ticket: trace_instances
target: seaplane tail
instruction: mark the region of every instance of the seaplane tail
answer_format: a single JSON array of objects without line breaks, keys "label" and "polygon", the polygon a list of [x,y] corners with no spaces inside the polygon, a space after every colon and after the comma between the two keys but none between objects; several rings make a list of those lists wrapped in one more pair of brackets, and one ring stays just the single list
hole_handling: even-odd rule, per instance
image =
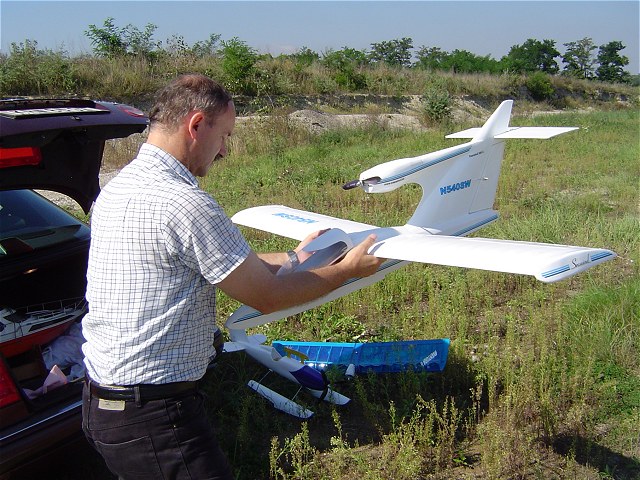
[{"label": "seaplane tail", "polygon": [[498,213],[493,209],[506,139],[511,138],[549,138],[576,129],[576,127],[509,127],[513,101],[508,99],[498,107],[482,127],[470,129],[446,136],[449,138],[467,138],[472,139],[467,143],[415,157],[401,159],[383,163],[361,173],[358,183],[367,193],[382,193],[390,191],[408,183],[414,183],[421,186],[423,194],[418,206],[406,224],[425,229],[434,234],[456,236],[468,235],[498,219]]}]

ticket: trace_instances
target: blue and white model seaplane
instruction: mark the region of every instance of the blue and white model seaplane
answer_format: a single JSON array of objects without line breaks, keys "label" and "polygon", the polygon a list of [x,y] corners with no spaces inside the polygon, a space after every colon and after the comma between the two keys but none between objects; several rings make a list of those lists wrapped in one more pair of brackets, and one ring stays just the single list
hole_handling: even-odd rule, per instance
[{"label": "blue and white model seaplane", "polygon": [[[375,283],[410,262],[416,262],[529,275],[547,283],[565,279],[615,257],[615,253],[607,249],[483,238],[464,238],[498,219],[498,212],[493,209],[506,139],[548,139],[577,129],[577,127],[509,127],[513,100],[507,100],[500,105],[481,128],[474,128],[446,136],[453,139],[470,138],[470,142],[423,155],[385,162],[361,173],[359,179],[344,185],[345,189],[361,187],[366,193],[386,193],[410,183],[421,185],[423,195],[414,213],[405,225],[385,228],[277,205],[260,206],[240,211],[231,218],[235,223],[298,240],[318,230],[329,229],[307,245],[304,250],[314,253],[300,267],[307,268],[337,260],[373,232],[378,239],[368,252],[386,260],[374,275],[364,278],[354,278],[323,297],[307,303],[265,315],[247,306],[242,306],[232,314],[226,322],[231,341],[225,344],[225,351],[241,349],[271,370],[299,384],[317,397],[339,404],[347,403],[347,398],[329,389],[321,373],[289,356],[280,354],[274,347],[263,344],[264,336],[247,336],[246,329],[282,319],[318,306]],[[304,418],[313,413],[253,380],[249,385],[280,409]]]}]

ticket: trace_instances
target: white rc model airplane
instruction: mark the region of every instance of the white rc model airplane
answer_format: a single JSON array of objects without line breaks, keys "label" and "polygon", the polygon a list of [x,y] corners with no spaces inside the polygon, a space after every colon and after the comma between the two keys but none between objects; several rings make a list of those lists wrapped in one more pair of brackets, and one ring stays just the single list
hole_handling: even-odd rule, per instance
[{"label": "white rc model airplane", "polygon": [[[378,239],[368,252],[386,260],[372,277],[352,279],[328,294],[311,302],[266,315],[244,305],[231,315],[226,323],[232,341],[225,344],[225,351],[243,350],[270,369],[300,384],[317,397],[340,404],[346,403],[349,399],[328,389],[326,382],[319,372],[287,356],[283,358],[272,346],[263,345],[263,336],[246,336],[245,329],[281,319],[310,309],[372,284],[410,262],[417,262],[531,275],[543,282],[553,282],[564,279],[615,257],[615,253],[605,249],[482,238],[464,238],[498,219],[498,212],[493,209],[506,139],[546,139],[577,129],[577,127],[509,127],[513,100],[502,102],[482,128],[473,128],[447,136],[447,138],[471,138],[468,143],[414,157],[385,162],[361,173],[359,180],[347,184],[344,188],[361,187],[366,193],[386,193],[411,182],[422,186],[423,196],[411,218],[402,226],[382,228],[371,225],[276,205],[260,206],[240,211],[231,218],[235,223],[299,240],[318,230],[330,229],[305,247],[305,251],[316,252],[299,267],[308,269],[336,260],[373,232]],[[304,419],[313,413],[252,380],[249,385],[280,409]]]}]

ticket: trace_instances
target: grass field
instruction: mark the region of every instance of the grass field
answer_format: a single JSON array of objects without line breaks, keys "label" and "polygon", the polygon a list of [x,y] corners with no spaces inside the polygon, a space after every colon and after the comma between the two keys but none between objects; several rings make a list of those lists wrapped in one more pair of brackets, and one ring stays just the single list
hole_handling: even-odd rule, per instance
[{"label": "grass field", "polygon": [[[512,125],[580,126],[580,130],[549,140],[510,140],[507,144],[495,207],[502,218],[480,232],[479,236],[603,247],[615,251],[619,257],[562,283],[543,284],[530,277],[435,266],[411,264],[370,287],[316,309],[252,331],[266,334],[269,340],[334,341],[376,341],[451,338],[447,368],[440,374],[361,375],[349,383],[336,375],[334,388],[353,399],[343,408],[319,403],[303,393],[295,399],[317,413],[306,422],[279,412],[245,385],[249,379],[260,379],[266,370],[241,352],[224,354],[207,378],[209,411],[238,479],[399,479],[606,479],[635,480],[640,478],[640,114],[636,108],[514,117]],[[359,189],[344,192],[340,186],[367,168],[390,159],[416,155],[457,144],[443,135],[483,123],[452,125],[426,132],[392,131],[372,125],[366,129],[330,131],[318,136],[295,128],[278,115],[254,128],[244,125],[234,133],[230,155],[214,167],[200,185],[212,193],[230,215],[246,207],[276,203],[383,226],[404,224],[420,198],[419,187],[409,186],[384,195],[367,195]],[[296,242],[245,228],[244,233],[257,251],[281,250],[294,246]],[[218,310],[220,325],[239,304],[219,293]],[[265,382],[277,392],[293,396],[296,387],[271,375]],[[123,141],[111,155],[132,159],[140,138],[129,144]],[[93,460],[86,468],[92,475],[72,478],[102,478]]]},{"label": "grass field", "polygon": [[[310,421],[300,421],[276,411],[244,385],[249,379],[261,377],[265,370],[241,353],[225,354],[210,375],[210,411],[239,479],[270,478],[286,479],[555,478],[605,478],[632,479],[640,476],[640,331],[639,114],[637,109],[515,118],[512,124],[575,125],[581,130],[550,140],[510,140],[507,147],[496,205],[502,219],[481,232],[481,236],[604,247],[614,250],[620,257],[562,283],[546,285],[524,276],[411,264],[371,287],[322,307],[258,329],[269,338],[309,341],[379,341],[408,339],[451,338],[448,366],[442,374],[405,374],[357,377],[349,384],[336,377],[338,391],[354,399],[346,408],[317,403],[301,394],[297,399],[317,412]],[[216,167],[202,183],[230,213],[259,204],[277,203],[380,225],[404,224],[420,197],[418,188],[405,188],[384,195],[368,196],[359,190],[342,191],[341,185],[377,163],[455,145],[443,135],[472,125],[459,125],[428,133],[388,131],[378,127],[328,132],[319,136],[308,135],[275,118],[262,130],[239,129],[233,141],[232,154]],[[243,231],[257,251],[290,248],[291,241],[249,229]],[[219,312],[221,323],[238,305],[220,293]],[[293,396],[292,386],[270,377],[270,387]]]}]

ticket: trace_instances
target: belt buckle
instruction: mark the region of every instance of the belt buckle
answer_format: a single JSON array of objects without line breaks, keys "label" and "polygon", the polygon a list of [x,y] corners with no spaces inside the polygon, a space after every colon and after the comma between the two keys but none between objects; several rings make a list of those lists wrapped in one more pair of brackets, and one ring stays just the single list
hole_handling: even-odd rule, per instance
[{"label": "belt buckle", "polygon": [[125,400],[111,400],[100,398],[98,398],[98,409],[102,410],[113,411],[125,411]]}]

